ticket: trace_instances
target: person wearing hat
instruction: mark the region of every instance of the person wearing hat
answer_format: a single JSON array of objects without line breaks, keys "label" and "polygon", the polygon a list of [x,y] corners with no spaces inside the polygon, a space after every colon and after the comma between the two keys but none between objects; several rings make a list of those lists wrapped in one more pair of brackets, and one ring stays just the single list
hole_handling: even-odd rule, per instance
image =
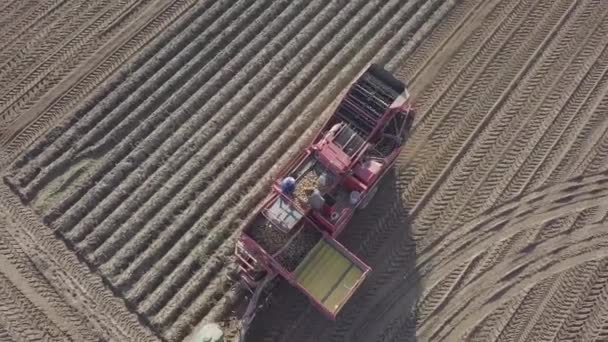
[{"label": "person wearing hat", "polygon": [[295,190],[296,186],[296,182],[294,178],[290,176],[289,177],[285,177],[281,182],[281,188],[282,192],[288,195],[291,195]]}]

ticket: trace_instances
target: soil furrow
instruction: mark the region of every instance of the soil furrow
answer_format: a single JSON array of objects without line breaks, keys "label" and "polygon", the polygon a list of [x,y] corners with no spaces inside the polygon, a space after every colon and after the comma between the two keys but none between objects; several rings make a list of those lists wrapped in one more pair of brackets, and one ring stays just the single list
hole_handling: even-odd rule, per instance
[{"label": "soil furrow", "polygon": [[43,274],[38,272],[35,264],[32,263],[32,257],[26,254],[19,246],[18,242],[13,239],[7,229],[7,222],[1,221],[0,232],[2,236],[2,242],[0,242],[0,260],[2,261],[3,271],[9,278],[12,283],[21,286],[22,292],[30,294],[27,296],[34,302],[40,303],[40,307],[47,307],[46,314],[65,332],[77,340],[82,339],[99,339],[99,331],[92,326],[88,324],[87,320],[65,302],[64,298],[57,294],[49,285]]},{"label": "soil furrow", "polygon": [[[24,46],[29,39],[46,26],[47,19],[52,17],[53,13],[59,10],[67,2],[63,0],[44,1],[40,6],[31,6],[26,17],[21,20],[15,20],[12,18],[10,26],[1,30],[6,33],[0,39],[0,60],[5,60],[6,56],[11,56],[16,50],[15,45]],[[0,13],[5,13],[4,10],[0,10]],[[53,20],[47,21],[52,22]]]},{"label": "soil furrow", "polygon": [[[562,153],[561,159],[550,169],[543,174],[539,174],[536,181],[542,184],[555,184],[568,175],[577,166],[577,162],[583,157],[594,147],[599,137],[605,130],[608,126],[608,122],[602,114],[607,112],[608,108],[608,97],[604,96],[600,101],[594,101],[587,104],[592,107],[589,110],[599,114],[587,122],[578,133],[577,139],[572,140],[570,144],[564,149],[565,153]],[[605,89],[599,90],[603,92]]]},{"label": "soil furrow", "polygon": [[[183,153],[178,153],[171,156],[171,153],[177,150],[179,143],[187,140],[192,136],[199,137],[193,131],[185,132],[179,130],[173,135],[176,139],[169,139],[162,142],[161,148],[149,150],[150,156],[132,173],[122,183],[110,179],[106,181],[119,186],[108,197],[95,199],[101,202],[91,211],[86,212],[84,218],[73,227],[69,225],[61,228],[65,230],[71,230],[67,235],[70,240],[78,242],[91,232],[93,227],[98,226],[92,240],[84,242],[88,252],[96,247],[107,238],[107,234],[111,233],[127,219],[127,214],[136,219],[138,206],[143,205],[160,185],[165,186],[168,176],[179,170],[178,166],[192,156],[194,152],[200,150],[201,146],[191,146]],[[252,3],[242,3],[242,5],[225,12],[226,17],[220,18],[219,24],[224,20],[230,21],[238,18],[243,21],[236,21],[235,26],[230,28],[227,34],[207,45],[212,50],[203,50],[199,53],[204,54],[226,44],[231,40],[236,43],[235,48],[239,46],[239,41],[235,41],[230,33],[236,34],[245,30],[239,25],[247,25],[263,11],[266,4],[259,2],[259,6],[250,7],[245,13],[239,13],[247,8]],[[185,65],[185,68],[175,75],[183,78],[182,82],[186,82],[189,76],[195,74],[197,69],[191,70],[191,65],[195,66],[206,58],[192,58],[190,63]],[[187,130],[194,130],[205,121],[213,116],[214,111],[207,115],[192,116],[193,119],[198,117],[200,121],[191,123],[188,121],[181,127]],[[151,172],[170,170],[169,173],[161,172],[162,178],[148,182],[146,178]],[[175,87],[168,81],[165,97],[169,99],[171,92]],[[124,201],[128,201],[126,207],[121,205]],[[107,218],[114,211],[116,215]],[[132,199],[126,197],[131,195],[136,196]],[[146,214],[150,219],[151,211]],[[273,11],[265,13],[270,16]],[[165,165],[159,168],[164,161]],[[144,191],[143,196],[140,191]]]},{"label": "soil furrow", "polygon": [[531,319],[535,314],[540,312],[544,304],[544,299],[548,298],[547,294],[555,290],[556,281],[557,276],[553,276],[540,282],[527,292],[526,295],[516,311],[512,313],[511,319],[502,331],[495,341],[497,342],[516,341],[525,341],[522,337]]},{"label": "soil furrow", "polygon": [[11,103],[10,95],[19,89],[14,89],[16,83],[34,69],[49,56],[54,54],[61,49],[63,43],[72,39],[73,36],[86,27],[86,23],[112,7],[112,4],[97,2],[88,2],[71,8],[65,11],[59,19],[54,21],[43,31],[28,41],[28,44],[15,53],[11,54],[8,60],[3,61],[4,63],[0,68],[0,87],[3,91],[0,94],[0,114],[4,113],[4,109]]},{"label": "soil furrow", "polygon": [[527,330],[521,336],[521,340],[549,341],[553,340],[561,321],[565,319],[570,308],[574,306],[578,297],[585,289],[587,283],[597,267],[597,263],[591,262],[564,272],[562,274],[561,281],[557,281],[558,287],[556,291],[545,296],[546,305],[542,311],[537,311],[536,315],[530,319]]},{"label": "soil furrow", "polygon": [[[159,30],[173,21],[174,17],[189,7],[188,3],[174,2],[165,11],[160,13],[158,17],[152,19],[123,46],[118,47],[116,52],[107,60],[102,62],[98,70],[94,70],[90,75],[94,79],[107,72],[102,70],[111,66],[113,70],[117,65],[116,56],[141,44],[140,40],[147,41],[150,37],[142,38],[148,36],[156,37],[151,47],[143,50],[132,64],[124,65],[108,84],[104,87],[90,100],[84,105],[77,108],[74,114],[76,120],[71,120],[65,123],[58,134],[53,134],[39,142],[36,147],[31,149],[16,163],[18,167],[22,168],[16,176],[20,187],[26,186],[37,176],[41,168],[48,167],[52,162],[61,158],[62,154],[70,151],[74,152],[72,148],[77,139],[89,143],[99,140],[99,136],[90,134],[92,128],[100,126],[110,128],[115,126],[121,121],[112,121],[113,117],[109,116],[110,110],[123,101],[140,85],[160,69],[166,67],[165,71],[169,75],[174,73],[181,64],[166,63],[173,59],[179,51],[193,52],[185,47],[194,39],[210,24],[208,20],[227,8],[223,7],[215,8],[216,13],[209,9],[206,3],[202,3],[188,16],[188,20],[174,23],[168,30],[157,36]],[[70,99],[62,98],[59,102],[65,101]],[[168,42],[177,37],[177,41]],[[82,83],[86,84],[86,76]],[[128,75],[129,81],[125,82]],[[168,22],[163,25],[164,20]]]},{"label": "soil furrow", "polygon": [[51,47],[41,46],[32,54],[38,53],[39,56],[28,55],[28,60],[33,60],[30,64],[19,66],[23,70],[13,69],[14,74],[6,77],[12,82],[5,86],[11,91],[9,91],[0,96],[0,102],[4,107],[0,107],[0,113],[4,113],[5,122],[10,120],[11,107],[16,107],[17,103],[23,102],[24,97],[41,82],[57,75],[67,74],[75,65],[89,54],[96,50],[99,44],[111,36],[102,37],[100,30],[107,22],[119,17],[126,7],[136,5],[138,9],[145,7],[147,1],[135,1],[131,3],[123,3],[108,7],[103,10],[96,8],[91,9],[95,15],[88,17],[86,22],[73,22],[74,27],[61,28],[71,34],[55,46]]},{"label": "soil furrow", "polygon": [[62,331],[42,312],[38,309],[34,303],[30,302],[24,294],[19,291],[4,274],[0,274],[0,299],[3,305],[0,308],[0,320],[12,336],[16,336],[18,340],[29,341],[42,341],[52,339],[68,340],[71,338]]},{"label": "soil furrow", "polygon": [[78,305],[102,325],[105,333],[110,334],[116,340],[145,341],[157,341],[153,334],[145,327],[140,325],[135,317],[127,311],[124,301],[114,296],[107,288],[99,277],[90,272],[75,255],[44,226],[40,222],[39,218],[31,209],[22,206],[18,198],[13,195],[7,187],[0,183],[0,205],[4,213],[10,215],[11,226],[22,228],[19,244],[27,245],[27,249],[40,252],[42,260],[47,264],[43,267],[39,268],[55,274],[55,278],[60,284],[56,289],[60,292],[72,289],[71,295],[77,299],[72,303]]},{"label": "soil furrow", "polygon": [[[250,165],[247,159],[256,157],[261,152],[257,152],[254,154],[241,153],[239,157],[235,159],[225,171],[232,175],[228,177],[233,177],[240,172],[239,169]],[[279,116],[280,120],[274,122],[267,128],[268,132],[263,137],[265,140],[270,139],[271,142],[275,136],[286,130],[280,126],[282,126],[289,123],[289,117]],[[332,52],[333,47],[328,47],[327,51],[324,51],[316,62],[308,65],[304,67],[303,74],[314,75],[318,74],[314,71],[320,63],[322,66],[322,61],[326,60]],[[208,213],[203,217],[206,220],[212,219],[213,216],[217,217],[220,213],[221,203],[225,202],[228,195],[225,193],[220,199],[216,201],[214,208],[217,208]],[[237,140],[234,144],[241,144],[241,148],[236,145],[237,148],[241,149],[247,146],[247,151],[262,151],[256,146],[267,146],[264,140],[260,141],[259,140],[252,145],[251,144],[245,145],[246,142]],[[299,97],[300,102],[299,106],[302,106],[308,102],[312,94],[308,93],[303,97]],[[281,102],[271,103],[276,108],[268,110],[268,113],[276,113],[277,110],[280,110],[283,105]],[[263,174],[263,170],[267,170],[267,166],[266,168],[249,168],[249,171],[254,171],[258,174]],[[292,82],[287,89],[296,88],[303,86],[297,82]],[[234,184],[230,190],[232,192],[241,193],[241,190]],[[294,113],[300,113],[302,110],[295,109],[291,110],[288,108],[283,112]],[[351,22],[351,25],[360,25],[361,21],[366,17],[360,17],[357,21]],[[196,227],[204,227],[208,225],[196,223],[193,231],[202,229]],[[258,130],[259,128],[252,125],[249,125],[247,129],[253,129]],[[300,118],[310,120],[311,116],[304,116],[300,115]],[[217,188],[223,186],[222,184],[214,183],[213,186]],[[217,239],[208,238],[207,241],[214,243]],[[158,242],[166,243],[166,240],[162,239],[157,239]],[[323,37],[319,37],[317,43],[323,42]],[[270,161],[264,156],[264,163],[268,163]],[[353,34],[354,32],[343,29],[343,31]],[[385,7],[381,13],[389,12]],[[174,245],[173,251],[178,251],[179,249]],[[212,193],[214,189],[211,189],[206,191]],[[298,81],[300,82],[304,82],[305,78]],[[189,251],[188,247],[182,250]],[[375,24],[380,20],[376,18]],[[239,182],[245,178],[243,175]],[[251,178],[246,181],[251,183]],[[368,16],[373,12],[367,12]],[[243,133],[242,138],[247,136]],[[317,91],[319,90],[314,90],[309,88],[309,90]],[[243,162],[238,161],[243,159]],[[374,28],[372,25],[370,29]],[[148,249],[151,251],[154,249]],[[187,243],[192,243],[192,241]],[[288,72],[289,70],[284,71]]]},{"label": "soil furrow", "polygon": [[[46,74],[39,74],[33,73],[29,76],[40,79],[40,83],[33,79],[33,86],[21,95],[17,96],[10,106],[6,108],[5,115],[12,124],[16,125],[20,124],[21,117],[25,111],[35,108],[36,101],[44,99],[44,96],[52,94],[51,90],[63,80],[69,81],[68,75],[78,68],[88,58],[99,58],[94,52],[99,52],[100,45],[107,43],[112,44],[113,42],[108,40],[113,35],[98,35],[96,29],[105,22],[112,19],[112,15],[117,13],[110,11],[96,16],[91,26],[86,27],[82,33],[85,37],[89,36],[93,39],[77,39],[69,41],[62,56],[56,55],[61,59],[57,62],[60,67],[52,70]],[[11,136],[6,130],[9,128],[3,127],[4,131],[2,135],[2,144],[7,143]],[[122,22],[117,26],[117,30],[133,24],[127,20]],[[79,52],[74,55],[71,54],[76,51]],[[130,19],[128,16],[122,19]],[[52,59],[47,60],[49,63]],[[140,8],[144,8],[143,4]],[[44,64],[41,68],[45,68]]]},{"label": "soil furrow", "polygon": [[[516,57],[504,61],[500,58],[506,58],[509,54],[500,54],[492,63],[502,63],[501,69],[497,69],[499,77],[495,77],[492,72],[487,72],[483,75],[494,76],[491,80],[493,85],[482,89],[477,88],[482,84],[476,84],[469,90],[477,93],[476,100],[471,100],[473,108],[463,107],[461,101],[448,115],[455,117],[460,117],[456,127],[450,127],[451,133],[442,136],[445,144],[441,145],[441,151],[435,154],[436,158],[432,161],[427,162],[409,185],[405,195],[417,202],[410,214],[415,215],[417,209],[426,204],[430,197],[444,182],[445,178],[453,174],[452,170],[455,165],[477,140],[475,132],[482,132],[490,122],[494,115],[486,115],[492,112],[506,100],[506,96],[515,88],[524,75],[531,70],[554,37],[548,33],[556,27],[561,27],[571,10],[575,8],[575,4],[570,2],[566,3],[553,2],[553,11],[544,11],[538,20],[542,23],[535,26],[530,34],[523,25],[518,31],[527,39],[517,47]],[[424,234],[427,229],[423,229],[415,234]],[[515,43],[517,39],[511,39],[508,43]]]},{"label": "soil furrow", "polygon": [[[172,97],[160,97],[164,102],[150,114],[137,106],[136,116],[149,114],[143,117],[143,123],[139,124],[132,116],[128,116],[129,125],[121,128],[129,134],[125,137],[120,137],[120,129],[109,134],[108,139],[101,142],[99,147],[95,146],[91,150],[100,149],[100,153],[107,152],[109,158],[104,158],[103,163],[95,166],[90,177],[86,179],[78,190],[70,194],[62,201],[61,210],[65,215],[59,217],[54,213],[47,216],[48,220],[54,222],[55,226],[65,229],[70,227],[83,217],[91,209],[96,201],[107,196],[113,185],[118,183],[125,178],[157,148],[192,116],[192,111],[201,106],[203,101],[226,82],[233,73],[231,67],[235,64],[248,62],[247,56],[254,50],[254,46],[262,45],[265,40],[253,40],[249,49],[244,49],[238,59],[234,59],[227,66],[216,60],[212,62],[219,62],[213,68],[226,67],[214,76],[205,88],[199,88],[204,81],[210,76],[205,73],[200,73],[186,81],[185,85]],[[252,77],[253,72],[249,70],[249,74],[239,74],[240,78],[235,78],[235,82],[230,83],[224,91],[235,93],[242,84]],[[276,4],[270,11],[280,11],[285,4],[281,2]],[[271,38],[261,35],[257,35],[261,39],[269,40]],[[147,101],[146,105],[152,105],[155,101]],[[249,35],[256,32],[243,31]],[[86,156],[86,150],[81,153]],[[80,148],[87,148],[81,144]],[[237,40],[236,45],[241,41]],[[43,184],[38,183],[38,187]],[[59,222],[54,221],[59,218]],[[95,186],[101,180],[100,184]]]},{"label": "soil furrow", "polygon": [[[207,239],[210,241],[214,241],[216,239]],[[238,189],[238,188],[237,187],[237,189]],[[220,205],[220,207],[221,207],[221,206]]]},{"label": "soil furrow", "polygon": [[231,270],[225,270],[216,275],[208,288],[214,290],[203,292],[184,308],[173,308],[174,312],[169,316],[159,315],[158,318],[165,324],[172,323],[170,327],[165,334],[166,338],[172,340],[181,340],[187,333],[190,326],[200,321],[207,313],[211,311],[213,307],[228,290],[233,282],[228,280],[226,275]]},{"label": "soil furrow", "polygon": [[[559,154],[568,150],[564,148],[568,141],[572,141],[580,137],[576,129],[582,129],[589,121],[598,123],[598,116],[602,115],[586,106],[587,110],[583,110],[583,104],[587,103],[591,104],[599,102],[598,94],[600,90],[608,86],[608,78],[606,73],[608,69],[596,70],[601,67],[606,59],[600,58],[583,80],[560,112],[558,118],[545,133],[540,142],[538,147],[530,154],[495,203],[503,203],[522,194],[526,191],[537,187],[540,179],[538,175],[547,174],[542,171],[559,162]],[[536,182],[532,179],[536,176]]]},{"label": "soil furrow", "polygon": [[[282,116],[276,121],[276,113],[282,110],[294,96],[287,96],[290,92],[298,93],[317,72],[316,68],[322,65],[323,59],[334,53],[331,48],[321,55],[319,59],[313,59],[312,68],[305,73],[300,73],[300,78],[284,85],[279,84],[277,88],[265,88],[259,93],[260,97],[242,110],[247,111],[259,110],[270,96],[277,101],[272,103],[270,108],[266,108],[264,115],[258,115],[259,120],[254,124],[250,124],[246,121],[242,122],[246,127],[226,127],[232,130],[239,130],[239,132],[217,157],[223,158],[219,160],[215,158],[196,176],[195,181],[205,181],[214,176],[218,177],[218,181],[214,182],[210,187],[203,190],[196,200],[193,215],[194,220],[214,220],[208,216],[217,217],[218,212],[210,214],[209,211],[202,211],[213,205],[219,196],[223,194],[235,179],[235,175],[241,175],[248,163],[238,163],[237,161],[246,156],[241,152],[246,148],[251,148],[251,143],[258,146],[264,146],[271,142],[267,140],[255,142],[251,140],[261,136],[265,139],[271,139],[272,135],[281,131],[276,128],[289,123],[289,117]],[[331,26],[320,35],[314,38],[311,45],[300,53],[301,57],[312,54],[326,41],[326,37],[333,36],[336,30],[341,28],[348,32],[342,25]],[[283,69],[278,75],[289,82],[291,76],[306,66],[307,59],[303,58]],[[185,221],[177,223],[178,229],[188,228],[194,224],[194,229],[204,229],[199,232],[189,230],[195,237],[199,234],[205,234],[208,225]],[[365,15],[348,24],[356,27],[365,21]],[[192,248],[175,248],[168,253],[178,250],[188,253]],[[285,95],[272,96],[280,89],[287,91]],[[199,185],[194,185],[193,189],[200,189]],[[227,133],[229,137],[235,133]],[[159,241],[168,242],[164,238]],[[176,234],[177,238],[183,234]],[[150,284],[144,280],[143,284]],[[222,145],[221,139],[218,144]],[[294,111],[292,115],[298,113]],[[231,162],[230,166],[226,167]]]},{"label": "soil furrow", "polygon": [[[556,118],[560,108],[564,105],[572,92],[561,88],[565,84],[570,84],[572,91],[593,62],[584,63],[589,57],[596,58],[603,48],[596,49],[596,56],[588,56],[594,49],[580,52],[564,49],[565,45],[574,50],[586,46],[604,46],[597,42],[593,43],[574,45],[589,37],[586,30],[570,32],[565,29],[560,32],[571,36],[563,40],[557,37],[555,50],[547,50],[548,58],[543,58],[537,69],[538,74],[530,73],[530,84],[525,78],[514,91],[501,111],[495,114],[497,122],[488,124],[488,131],[480,133],[477,145],[468,151],[430,201],[427,210],[422,210],[416,219],[419,224],[431,227],[445,227],[449,224],[458,225],[470,220],[483,211],[490,208],[504,188],[508,177],[518,170],[524,157],[528,155],[524,151],[532,151],[546,129]],[[597,35],[598,40],[608,36],[605,32],[598,31]],[[592,20],[586,16],[581,16],[586,22]],[[557,63],[559,57],[563,63]],[[567,71],[559,76],[562,70]]]},{"label": "soil furrow", "polygon": [[[73,22],[71,26],[60,28],[71,34],[58,41],[52,46],[45,46],[50,43],[44,43],[24,59],[31,63],[12,68],[13,73],[6,76],[11,83],[5,85],[8,91],[0,96],[0,113],[4,122],[10,123],[15,120],[17,116],[33,98],[45,92],[71,71],[82,61],[96,50],[108,37],[99,36],[99,29],[107,22],[113,20],[128,3],[123,3],[101,8],[90,8],[91,14],[82,18],[78,21]],[[145,5],[145,3],[138,2],[139,5]],[[48,42],[49,38],[42,40]],[[77,12],[83,9],[77,8]]]},{"label": "soil furrow", "polygon": [[[453,105],[461,100],[468,88],[478,83],[487,84],[488,78],[481,78],[484,70],[488,69],[493,58],[502,50],[514,52],[512,48],[506,49],[504,46],[512,36],[516,33],[517,27],[521,25],[524,18],[532,13],[535,5],[524,0],[516,3],[503,2],[483,20],[490,27],[481,27],[472,33],[441,70],[438,74],[438,81],[429,85],[429,91],[418,94],[416,100],[419,112],[414,136],[404,148],[402,155],[414,155],[417,150],[421,148],[433,155],[437,146],[430,141],[431,133],[435,132],[447,119],[450,126],[450,118],[435,113],[441,112],[437,107]],[[413,176],[409,170],[404,170],[402,177],[409,181]],[[458,88],[451,88],[450,84],[463,84]],[[521,36],[516,40],[521,41]],[[417,161],[412,159],[412,163]]]},{"label": "soil furrow", "polygon": [[[52,124],[69,110],[76,108],[75,115],[69,119],[67,127],[72,127],[80,117],[80,113],[101,101],[110,89],[114,89],[120,81],[132,75],[131,68],[134,64],[124,64],[150,40],[155,37],[159,39],[164,36],[158,34],[193,5],[193,0],[175,0],[160,4],[148,6],[137,20],[130,21],[125,28],[116,27],[119,33],[114,39],[107,42],[87,63],[95,68],[80,70],[72,76],[77,80],[71,84],[69,80],[64,80],[50,93],[46,94],[15,127],[7,134],[8,138],[5,149],[0,152],[0,165],[4,165],[14,158],[19,149],[32,143],[45,129],[49,129]],[[17,165],[22,165],[33,155],[37,155],[43,152],[45,144],[41,143],[24,154],[24,158],[17,160]],[[56,140],[66,129],[62,127],[57,127],[44,139]],[[114,69],[118,70],[98,92],[91,92],[94,88],[106,80]],[[27,169],[33,170],[34,175],[41,170],[35,167]],[[142,54],[151,50],[143,49]]]},{"label": "soil furrow", "polygon": [[483,322],[474,328],[471,334],[470,341],[495,341],[502,332],[506,328],[513,318],[513,313],[517,311],[527,295],[527,291],[524,291],[508,302],[493,312],[485,318]]},{"label": "soil furrow", "polygon": [[[467,294],[461,293],[459,297],[459,301],[445,307],[444,314],[438,315],[432,320],[426,321],[419,331],[421,336],[434,339],[440,337],[447,338],[447,334],[453,337],[463,338],[465,331],[456,327],[470,327],[478,318],[471,315],[471,310],[462,310],[462,306],[468,306],[469,308],[496,307],[508,298],[505,292],[507,290],[512,293],[560,271],[568,269],[573,265],[579,264],[605,256],[606,254],[601,247],[605,245],[607,237],[601,226],[587,228],[579,232],[554,238],[551,244],[544,244],[548,248],[539,248],[533,253],[522,254],[507,266],[508,270],[503,267],[497,267],[475,282],[477,286],[472,283]],[[571,258],[573,263],[556,262],[555,258]],[[450,331],[444,331],[444,320],[449,321],[451,326]],[[496,280],[496,285],[483,279],[489,277]],[[460,316],[461,320],[454,322],[454,318]],[[479,284],[487,284],[485,288],[479,286]],[[481,312],[490,312],[493,310],[487,309]]]},{"label": "soil furrow", "polygon": [[[146,167],[155,172],[144,184],[133,193],[135,197],[126,199],[123,206],[119,207],[119,211],[111,216],[108,223],[103,222],[101,227],[108,227],[109,232],[116,229],[117,224],[129,219],[124,225],[125,229],[131,230],[130,235],[138,232],[132,228],[141,228],[150,220],[157,215],[164,220],[173,215],[171,212],[180,212],[184,207],[178,194],[194,175],[204,169],[212,157],[207,153],[218,154],[219,150],[228,143],[228,135],[217,135],[218,131],[225,126],[222,121],[231,120],[230,116],[237,122],[246,122],[232,112],[223,110],[208,121],[204,120],[204,115],[192,116],[197,121],[183,127],[191,132],[175,133],[175,143],[185,143],[172,157],[168,158],[164,165],[158,169],[157,165],[159,161],[156,150],[149,162],[142,164],[142,168]],[[94,259],[105,262],[109,256],[106,252],[108,246],[121,246],[121,242],[116,241],[116,237],[112,236],[109,241],[103,241],[103,245],[94,252]],[[202,192],[199,187],[193,186],[186,189],[193,192],[187,203],[192,200],[195,192]],[[209,112],[213,114],[216,110],[206,108],[206,105],[213,103],[209,101],[200,109],[201,113]],[[157,205],[173,200],[169,207],[161,208]],[[305,19],[309,11],[314,11],[314,6],[301,13]],[[215,138],[224,139],[215,147]],[[143,177],[137,169],[133,176]],[[186,140],[181,137],[194,137]],[[290,37],[283,33],[282,37]],[[294,27],[298,27],[297,22]],[[155,234],[154,229],[151,234]],[[127,182],[132,179],[128,178]]]},{"label": "soil furrow", "polygon": [[[445,242],[437,246],[440,252],[422,251],[421,257],[417,257],[418,272],[421,276],[445,262],[455,262],[455,260],[467,260],[478,254],[478,251],[487,249],[492,245],[483,234],[476,232],[475,236],[478,249],[474,250],[468,250],[458,246],[463,246],[463,244],[456,244],[453,249],[449,237],[443,237]],[[533,212],[527,215],[531,222],[522,221],[513,221],[510,227],[500,223],[496,228],[492,229],[492,240],[497,241],[513,234],[521,229],[520,227],[527,227],[536,220],[532,219],[537,215],[542,216],[547,214],[533,214]],[[378,311],[373,316],[382,316],[387,308],[395,307],[395,296],[399,295],[399,291],[395,292],[388,290],[392,294],[376,305]],[[415,281],[410,274],[406,274],[403,281],[394,285],[397,288],[409,289],[410,292],[414,290],[407,284],[412,281]],[[567,198],[572,200],[575,205],[572,209],[576,208],[584,203],[589,207],[589,202],[575,196]],[[546,213],[553,213],[554,211],[544,206],[542,211],[547,210]],[[590,182],[589,188],[597,189],[593,182]],[[564,212],[567,212],[566,206],[560,206]],[[591,199],[592,203],[596,204],[598,199]],[[486,227],[493,227],[491,223],[487,223]],[[463,238],[459,238],[454,241],[461,241]],[[464,246],[471,245],[468,241]],[[455,254],[451,254],[450,250],[455,251]],[[518,203],[525,203],[525,201],[519,201]],[[510,215],[516,215],[516,211]],[[442,273],[430,273],[433,275]],[[441,253],[445,256],[441,258]],[[457,259],[456,255],[461,255]],[[407,295],[401,294],[400,297]],[[590,198],[597,198],[593,196]]]},{"label": "soil furrow", "polygon": [[[147,79],[163,66],[172,71],[167,74],[172,74],[178,65],[166,63],[187,45],[188,41],[183,39],[195,37],[202,32],[188,30],[184,27],[177,26],[185,31],[174,44],[162,44],[163,50],[158,45],[156,49],[145,50],[144,57],[152,57],[158,50],[162,52],[154,58],[142,59],[137,61],[132,65],[126,65],[121,69],[128,69],[128,73],[130,77],[129,82],[124,82],[118,89],[123,91],[110,93],[116,86],[117,81],[123,81],[125,76],[125,70],[118,74],[116,79],[106,89],[102,89],[101,94],[96,100],[86,104],[83,108],[79,108],[75,114],[77,120],[69,122],[66,129],[53,139],[53,143],[42,141],[42,146],[32,149],[26,156],[27,163],[25,170],[21,170],[18,178],[20,186],[26,186],[37,176],[38,168],[49,166],[52,161],[60,158],[62,154],[73,147],[77,137],[83,139],[85,144],[99,140],[103,136],[86,134],[93,127],[106,128],[111,128],[117,125],[120,121],[112,121],[113,117],[108,117],[109,109],[113,109],[112,105],[116,105],[129,96],[133,91],[132,87],[136,86]],[[119,51],[132,49],[133,42],[148,34],[155,35],[159,28],[153,28],[166,20],[170,21],[174,15],[187,7],[187,3],[174,2],[156,18],[152,18],[142,30],[134,35],[133,39],[127,42],[126,46],[117,47]],[[207,25],[208,15],[202,15],[208,7],[201,6],[195,14],[202,14],[197,23],[203,27]],[[156,39],[166,43],[177,34],[175,27]],[[102,63],[118,64],[110,59]],[[142,70],[137,67],[147,62]],[[191,23],[180,23],[186,26]],[[26,160],[19,162],[25,164]],[[217,11],[223,11],[220,7]],[[134,74],[133,70],[138,70]]]},{"label": "soil furrow", "polygon": [[[176,186],[180,187],[178,189],[186,185],[183,183],[188,181],[188,177],[179,182],[175,183],[171,183],[171,180],[169,183],[165,189],[165,187],[161,188],[161,190],[166,189],[170,189],[171,186]],[[168,207],[162,208],[161,217],[158,219],[162,220],[166,219],[162,214],[168,211],[169,217],[173,216],[169,213],[175,209]],[[147,220],[151,219],[151,217],[139,216],[140,212],[138,212],[134,218],[141,220]],[[132,252],[131,248],[134,246],[132,246],[125,249],[124,248],[119,251],[121,252],[125,252],[130,253]],[[141,221],[136,225],[140,227],[144,226],[144,225],[146,221]],[[175,170],[171,170],[167,169],[164,171],[170,171],[174,173],[170,176],[176,175]],[[100,248],[106,248],[112,245],[110,244],[105,244]],[[153,197],[150,204],[155,205],[155,198]],[[141,229],[133,232],[134,233],[141,233]],[[160,194],[162,197],[162,191],[161,193],[157,193],[154,195],[158,196]],[[175,205],[176,202],[172,201],[170,205]],[[151,224],[155,224],[159,222],[157,222],[153,220]],[[192,149],[191,145],[188,149],[188,151]],[[153,238],[153,234],[152,236],[148,236],[148,238]],[[127,227],[132,225],[133,224],[128,224]],[[179,174],[178,174],[178,176],[184,176]],[[205,136],[203,133],[203,137]],[[197,135],[197,137],[199,136],[201,135]],[[191,140],[190,143],[192,142]],[[188,164],[191,165],[193,164]],[[199,167],[194,167],[197,168]],[[144,230],[146,229],[145,227]]]},{"label": "soil furrow", "polygon": [[555,335],[555,339],[560,340],[564,340],[577,339],[576,336],[591,313],[593,305],[598,296],[601,296],[603,291],[606,287],[608,275],[607,268],[607,264],[605,260],[599,262],[598,267],[594,270],[593,275],[589,281],[585,283],[585,289],[579,296],[577,301],[567,312],[569,312],[568,316],[560,325],[559,329]]}]

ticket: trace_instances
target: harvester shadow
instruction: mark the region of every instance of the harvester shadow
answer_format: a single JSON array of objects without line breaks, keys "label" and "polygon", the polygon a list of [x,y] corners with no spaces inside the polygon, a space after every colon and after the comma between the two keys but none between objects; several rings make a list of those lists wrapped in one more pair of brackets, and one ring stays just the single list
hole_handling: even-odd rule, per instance
[{"label": "harvester shadow", "polygon": [[407,341],[416,341],[416,325],[415,308],[420,292],[419,277],[415,269],[416,246],[411,233],[411,224],[398,187],[395,174],[391,171],[382,181],[376,196],[366,209],[357,213],[338,240],[372,268],[371,273],[349,302],[345,305],[335,322],[328,320],[311,305],[306,297],[282,279],[274,289],[264,308],[257,314],[248,332],[246,341],[347,341],[351,342],[384,340]]}]

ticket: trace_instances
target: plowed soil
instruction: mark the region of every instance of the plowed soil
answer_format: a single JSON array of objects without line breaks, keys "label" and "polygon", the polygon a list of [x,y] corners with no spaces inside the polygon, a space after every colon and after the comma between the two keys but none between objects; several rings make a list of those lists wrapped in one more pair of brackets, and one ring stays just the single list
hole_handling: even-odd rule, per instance
[{"label": "plowed soil", "polygon": [[200,324],[230,317],[233,306],[246,298],[234,285],[233,243],[244,221],[263,197],[274,172],[310,139],[345,86],[371,61],[383,64],[408,84],[419,108],[414,130],[396,166],[366,210],[358,214],[339,239],[374,270],[334,323],[326,320],[296,290],[281,282],[250,328],[251,341],[499,341],[608,340],[608,4],[603,0],[452,0],[367,1],[205,0],[15,1],[0,3],[0,211],[0,340],[49,340],[182,341]]}]

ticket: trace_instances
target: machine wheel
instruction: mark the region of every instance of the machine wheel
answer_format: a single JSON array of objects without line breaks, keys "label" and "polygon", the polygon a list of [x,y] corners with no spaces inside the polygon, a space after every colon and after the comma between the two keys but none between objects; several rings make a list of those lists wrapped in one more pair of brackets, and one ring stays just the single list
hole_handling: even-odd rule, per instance
[{"label": "machine wheel", "polygon": [[364,209],[367,207],[374,197],[378,190],[378,186],[375,186],[366,196],[363,200],[361,204],[359,205],[358,209]]},{"label": "machine wheel", "polygon": [[391,73],[386,70],[381,66],[377,64],[371,64],[369,68],[370,73],[375,77],[383,82],[388,86],[394,90],[399,94],[403,93],[406,87],[406,84],[394,77]]}]

